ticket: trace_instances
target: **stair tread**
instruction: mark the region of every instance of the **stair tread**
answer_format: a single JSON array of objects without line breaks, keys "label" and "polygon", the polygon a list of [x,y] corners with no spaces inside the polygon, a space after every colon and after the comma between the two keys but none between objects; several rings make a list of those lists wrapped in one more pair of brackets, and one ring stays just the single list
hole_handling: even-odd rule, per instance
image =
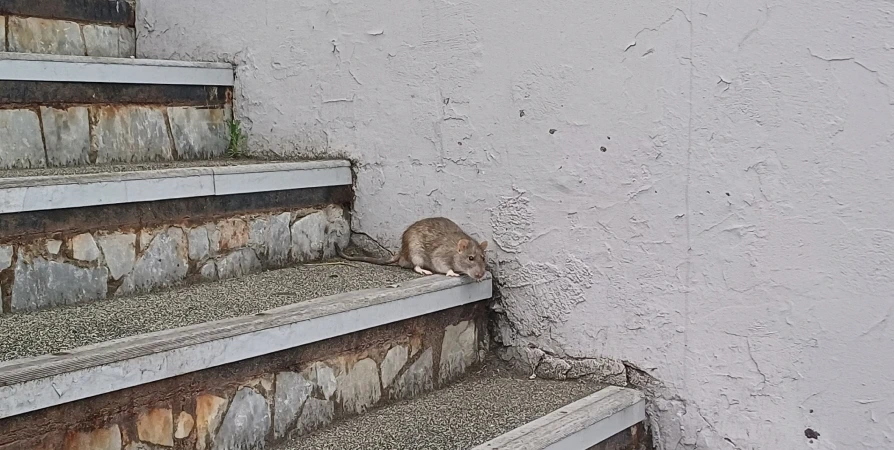
[{"label": "stair tread", "polygon": [[0,361],[4,361],[50,354],[121,338],[235,317],[251,315],[274,308],[325,296],[390,285],[419,277],[414,272],[404,269],[351,262],[337,264],[315,265],[311,264],[264,272],[233,279],[182,286],[158,293],[116,298],[98,302],[49,310],[0,316]]},{"label": "stair tread", "polygon": [[585,381],[555,381],[521,378],[513,375],[497,360],[489,358],[483,369],[454,384],[413,399],[393,404],[352,417],[310,434],[292,439],[279,445],[275,450],[397,450],[414,448],[427,450],[470,449],[604,388],[601,384]]},{"label": "stair tread", "polygon": [[168,85],[223,86],[229,87],[234,86],[235,80],[233,65],[228,63],[98,57],[50,55],[26,53],[0,52],[0,80],[37,82],[88,83],[112,83],[145,85],[149,84]]}]

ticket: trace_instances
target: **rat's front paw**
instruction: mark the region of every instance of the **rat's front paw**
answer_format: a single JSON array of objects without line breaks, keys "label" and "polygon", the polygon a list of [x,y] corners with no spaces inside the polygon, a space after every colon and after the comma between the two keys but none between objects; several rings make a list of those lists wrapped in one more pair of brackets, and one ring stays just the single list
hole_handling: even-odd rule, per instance
[{"label": "rat's front paw", "polygon": [[449,270],[445,275],[449,277],[460,277],[461,275],[454,272],[455,271]]},{"label": "rat's front paw", "polygon": [[430,275],[434,274],[432,272],[422,268],[418,266],[417,265],[414,269],[414,271],[423,275]]}]

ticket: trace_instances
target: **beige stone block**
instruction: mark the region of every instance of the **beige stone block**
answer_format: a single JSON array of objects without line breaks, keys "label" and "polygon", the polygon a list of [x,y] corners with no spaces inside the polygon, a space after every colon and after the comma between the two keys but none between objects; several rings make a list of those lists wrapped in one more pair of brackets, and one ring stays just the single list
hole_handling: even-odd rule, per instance
[{"label": "beige stone block", "polygon": [[121,450],[122,446],[122,439],[120,429],[117,424],[110,427],[89,432],[72,433],[67,436],[62,450]]},{"label": "beige stone block", "polygon": [[222,108],[204,109],[193,107],[169,107],[168,111],[174,144],[179,156],[184,159],[204,159],[222,156],[226,151],[228,144],[227,125],[228,115],[226,110]]},{"label": "beige stone block", "polygon": [[1,15],[0,16],[0,51],[6,51],[7,48],[6,43],[6,17]]},{"label": "beige stone block", "polygon": [[46,145],[47,165],[59,167],[89,164],[90,134],[88,111],[87,107],[74,107],[63,109],[41,107],[41,116],[43,123],[44,137]]},{"label": "beige stone block", "polygon": [[173,447],[173,421],[172,410],[167,408],[159,408],[147,412],[140,415],[137,422],[137,432],[139,440],[148,443],[169,447]]},{"label": "beige stone block", "polygon": [[236,218],[226,220],[220,223],[218,227],[219,233],[219,246],[218,250],[221,251],[246,247],[249,241],[249,228],[247,222],[241,219]]},{"label": "beige stone block", "polygon": [[191,434],[193,429],[195,425],[195,422],[191,414],[185,411],[181,411],[177,418],[174,435],[175,439],[183,439],[187,438]]},{"label": "beige stone block", "polygon": [[80,26],[75,22],[29,17],[20,17],[10,16],[7,30],[8,42],[8,50],[14,52],[82,56],[86,55],[85,47],[81,34]]},{"label": "beige stone block", "polygon": [[0,169],[19,168],[34,168],[45,167],[46,161],[39,117],[35,111],[18,109],[0,110]]},{"label": "beige stone block", "polygon": [[69,246],[72,250],[72,254],[73,258],[82,261],[89,262],[96,261],[101,255],[98,245],[92,235],[88,233],[83,233],[72,238],[69,242]]},{"label": "beige stone block", "polygon": [[136,52],[135,45],[135,29],[121,26],[97,25],[92,24],[83,26],[83,33],[87,56],[125,58],[134,57]]},{"label": "beige stone block", "polygon": [[197,436],[196,447],[197,450],[204,450],[210,446],[212,434],[216,432],[226,411],[227,400],[213,395],[200,395],[196,400],[196,413],[195,424]]},{"label": "beige stone block", "polygon": [[91,108],[92,123],[91,148],[97,155],[97,163],[164,161],[173,160],[173,147],[168,132],[164,111],[159,108],[143,106],[97,106]]}]

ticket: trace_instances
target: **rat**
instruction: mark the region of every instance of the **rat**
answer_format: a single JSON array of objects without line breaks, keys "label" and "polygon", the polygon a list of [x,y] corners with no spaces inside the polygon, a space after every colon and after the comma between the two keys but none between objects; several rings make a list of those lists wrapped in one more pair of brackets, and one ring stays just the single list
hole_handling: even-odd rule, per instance
[{"label": "rat", "polygon": [[336,250],[341,258],[348,260],[383,265],[397,264],[404,268],[411,268],[419,274],[432,275],[433,271],[452,277],[458,277],[464,274],[478,281],[482,280],[486,273],[485,251],[488,245],[487,241],[477,242],[452,221],[443,217],[433,217],[420,220],[409,226],[402,235],[402,244],[399,253],[390,258],[379,259],[366,257],[352,257],[345,255],[340,249]]}]

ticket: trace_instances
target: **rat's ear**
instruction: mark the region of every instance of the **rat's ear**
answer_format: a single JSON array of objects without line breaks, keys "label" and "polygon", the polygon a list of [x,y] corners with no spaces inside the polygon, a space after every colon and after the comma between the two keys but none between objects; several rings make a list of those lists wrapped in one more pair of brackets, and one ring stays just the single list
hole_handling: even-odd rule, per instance
[{"label": "rat's ear", "polygon": [[482,241],[479,245],[480,249],[483,251],[485,251],[488,245],[488,242],[486,241]]},{"label": "rat's ear", "polygon": [[464,252],[468,247],[470,243],[467,239],[460,239],[457,245],[457,248],[458,252]]}]

